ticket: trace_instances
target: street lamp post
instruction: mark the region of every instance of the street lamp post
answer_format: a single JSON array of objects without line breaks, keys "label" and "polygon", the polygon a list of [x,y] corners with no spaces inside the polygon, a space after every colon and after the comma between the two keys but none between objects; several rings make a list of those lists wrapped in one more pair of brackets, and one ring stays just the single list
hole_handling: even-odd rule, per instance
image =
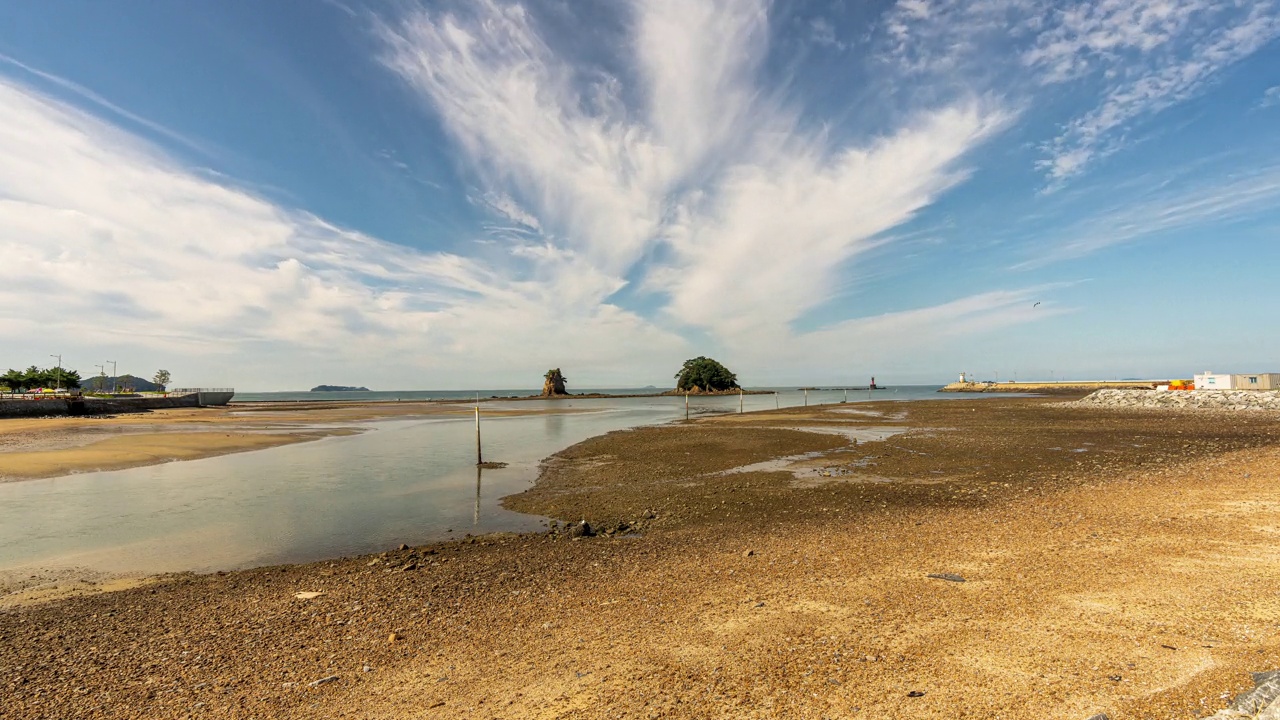
[{"label": "street lamp post", "polygon": [[62,384],[61,373],[61,367],[62,357],[60,354],[56,355],[52,354],[49,356],[57,359],[57,371],[56,375],[57,379],[56,384],[57,382],[57,389],[61,389]]},{"label": "street lamp post", "polygon": [[113,368],[112,379],[112,392],[114,395],[117,391],[117,385],[118,381],[117,374],[117,361],[105,361],[108,363],[112,364]]},{"label": "street lamp post", "polygon": [[95,364],[95,367],[99,369],[100,373],[99,378],[97,385],[97,392],[105,392],[105,384],[103,381],[105,378],[105,365],[99,364]]}]

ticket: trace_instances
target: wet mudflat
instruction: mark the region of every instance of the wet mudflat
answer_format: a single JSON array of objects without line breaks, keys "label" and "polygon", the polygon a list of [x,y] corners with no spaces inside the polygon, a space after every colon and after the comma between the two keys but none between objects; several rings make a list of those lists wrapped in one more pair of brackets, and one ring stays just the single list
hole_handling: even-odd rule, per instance
[{"label": "wet mudflat", "polygon": [[[0,612],[0,704],[15,717],[790,717],[1083,718],[1103,710],[1113,718],[1202,717],[1227,704],[1220,696],[1250,686],[1247,671],[1280,667],[1280,550],[1280,417],[1263,414],[1124,413],[1065,409],[1043,399],[863,405],[878,416],[811,408],[735,416],[615,433],[571,447],[547,463],[539,485],[506,501],[507,507],[590,524],[614,534],[570,540],[567,533],[485,537],[370,556],[201,576],[178,575],[144,587],[53,602],[13,605]],[[849,444],[848,437],[786,428],[905,427],[887,439]],[[764,472],[723,472],[790,455],[803,457],[792,466]]]}]

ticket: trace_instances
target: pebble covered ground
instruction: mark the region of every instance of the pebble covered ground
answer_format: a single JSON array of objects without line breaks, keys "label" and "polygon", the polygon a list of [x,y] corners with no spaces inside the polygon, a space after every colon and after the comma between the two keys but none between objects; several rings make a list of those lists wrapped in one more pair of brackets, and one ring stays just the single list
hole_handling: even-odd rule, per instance
[{"label": "pebble covered ground", "polygon": [[[1219,415],[1081,410],[1041,399],[987,399],[787,409],[609,434],[574,447],[549,460],[539,485],[506,501],[514,509],[548,514],[580,532],[583,518],[602,534],[577,538],[564,529],[528,536],[489,536],[356,558],[200,576],[182,575],[128,590],[0,608],[0,707],[5,718],[357,717],[362,718],[1089,718],[1202,718],[1226,706],[1254,672],[1280,666],[1280,416],[1268,412]],[[849,444],[846,431],[890,426],[907,430],[882,441]],[[796,457],[794,467],[761,472],[724,472],[779,456]]]}]

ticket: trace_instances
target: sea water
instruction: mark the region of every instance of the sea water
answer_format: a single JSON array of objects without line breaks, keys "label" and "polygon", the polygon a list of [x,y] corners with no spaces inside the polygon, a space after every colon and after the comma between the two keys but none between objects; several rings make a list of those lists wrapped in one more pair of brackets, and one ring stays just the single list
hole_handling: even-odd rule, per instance
[{"label": "sea water", "polygon": [[[376,552],[406,543],[411,545],[495,531],[536,531],[544,519],[504,510],[499,499],[527,488],[536,480],[541,459],[595,435],[684,418],[684,397],[644,397],[482,403],[484,459],[509,463],[505,469],[476,470],[473,417],[400,419],[341,424],[364,432],[263,450],[115,471],[94,472],[0,484],[0,570],[82,568],[107,572],[143,573],[231,569]],[[848,393],[848,401],[942,399],[937,386]],[[806,394],[791,387],[772,395],[746,395],[740,399],[746,411],[804,405]],[[691,414],[738,412],[739,396],[690,397]],[[841,403],[844,391],[809,391],[808,404]],[[553,411],[546,414],[484,418],[485,409]],[[523,394],[527,391],[480,391],[481,396]],[[343,393],[303,393],[328,398]],[[416,393],[398,393],[407,400]]]}]

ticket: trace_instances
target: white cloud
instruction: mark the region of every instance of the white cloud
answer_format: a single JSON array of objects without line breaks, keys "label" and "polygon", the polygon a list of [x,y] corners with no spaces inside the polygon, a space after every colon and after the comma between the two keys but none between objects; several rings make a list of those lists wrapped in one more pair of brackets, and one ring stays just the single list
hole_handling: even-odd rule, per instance
[{"label": "white cloud", "polygon": [[1038,165],[1054,188],[1127,145],[1127,132],[1140,122],[1199,94],[1225,71],[1280,36],[1280,8],[1275,0],[1176,0],[1087,0],[1065,3],[1042,0],[899,0],[883,17],[882,55],[891,71],[912,78],[900,85],[918,91],[918,86],[989,88],[1030,101],[1062,93],[1062,85],[1072,83],[1072,92],[1093,97],[1042,146],[1045,157]]},{"label": "white cloud", "polygon": [[809,39],[814,43],[821,46],[830,47],[843,51],[849,47],[848,43],[838,39],[835,27],[831,22],[823,18],[814,18],[810,21],[809,28],[810,32]]},{"label": "white cloud", "polygon": [[213,155],[211,148],[169,128],[125,109],[87,88],[64,78],[38,69],[9,56],[0,53],[0,62],[12,66],[63,90],[68,91],[152,132],[206,155]]},{"label": "white cloud", "polygon": [[1269,88],[1264,92],[1259,104],[1264,108],[1280,106],[1280,84]]},{"label": "white cloud", "polygon": [[681,220],[668,229],[674,259],[652,271],[652,282],[671,295],[671,317],[727,335],[778,330],[830,297],[841,264],[875,245],[874,236],[903,222],[964,176],[952,166],[966,150],[1002,126],[1007,117],[976,105],[930,114],[914,126],[864,148],[843,148],[834,153],[797,139],[768,156],[735,168],[708,196],[686,208]]},{"label": "white cloud", "polygon": [[[24,362],[13,355],[36,343],[64,353],[68,362],[90,372],[96,356],[109,351],[130,372],[166,365],[178,376],[215,384],[253,377],[259,387],[295,387],[325,380],[325,374],[358,367],[372,385],[420,386],[434,382],[438,388],[483,381],[511,382],[567,356],[596,367],[640,369],[637,357],[648,356],[676,363],[682,340],[634,315],[601,301],[619,282],[570,252],[520,258],[521,276],[457,255],[418,252],[333,226],[309,214],[279,207],[234,187],[217,184],[180,167],[147,143],[19,84],[0,80],[0,256],[5,258],[10,280],[0,285],[0,305],[6,312],[0,335],[9,362]],[[44,361],[39,347],[28,362]]]},{"label": "white cloud", "polygon": [[802,131],[797,113],[760,85],[759,70],[768,52],[767,5],[763,2],[659,0],[632,3],[634,35],[631,58],[640,88],[623,88],[619,79],[570,65],[541,39],[529,14],[519,6],[484,0],[459,13],[416,12],[380,28],[388,49],[385,61],[441,116],[489,192],[515,198],[539,223],[551,247],[563,246],[605,274],[618,277],[641,269],[645,289],[668,295],[666,314],[674,322],[703,328],[721,338],[750,329],[785,335],[792,320],[830,297],[839,265],[871,246],[873,236],[904,221],[966,175],[955,163],[1010,119],[995,103],[973,101],[917,113],[907,128],[856,147],[832,142],[820,131]]},{"label": "white cloud", "polygon": [[380,34],[387,46],[385,62],[428,101],[479,172],[488,191],[504,193],[536,214],[542,227],[608,273],[621,274],[640,256],[662,210],[656,201],[671,177],[670,160],[648,132],[636,125],[622,112],[609,79],[598,79],[586,93],[579,92],[576,70],[556,56],[535,31],[524,7],[477,0],[467,16],[413,13],[393,25],[380,25]]},{"label": "white cloud", "polygon": [[1031,259],[1017,265],[1016,269],[1036,268],[1054,262],[1087,256],[1110,247],[1138,241],[1172,231],[1203,226],[1219,226],[1225,223],[1242,220],[1273,209],[1280,200],[1280,168],[1272,167],[1255,172],[1178,184],[1175,189],[1161,188],[1128,201],[1122,206],[1096,211],[1085,220],[1067,226]]},{"label": "white cloud", "polygon": [[[109,352],[123,363],[169,366],[177,377],[221,384],[252,376],[259,387],[297,387],[325,381],[387,386],[529,384],[527,373],[575,362],[575,380],[661,380],[692,349],[679,332],[706,333],[721,347],[761,363],[819,343],[860,343],[878,332],[884,358],[913,341],[877,319],[849,321],[811,333],[794,332],[795,320],[833,297],[841,267],[888,238],[886,234],[966,177],[965,155],[1012,120],[998,101],[977,96],[918,108],[897,128],[852,144],[807,121],[759,76],[769,51],[767,2],[634,0],[624,60],[632,65],[626,80],[574,64],[546,44],[530,14],[519,5],[479,0],[456,13],[415,11],[376,23],[385,65],[412,88],[453,138],[476,191],[471,196],[507,226],[493,228],[482,258],[412,250],[334,226],[311,214],[273,204],[232,183],[187,170],[151,144],[19,83],[0,81],[0,254],[22,273],[0,288],[0,305],[12,314],[0,329],[7,347],[36,336],[70,355]],[[980,334],[1035,318],[1019,315],[1017,290],[901,314],[902,327],[932,328],[933,319]],[[640,292],[658,292],[662,308],[648,319],[610,302],[631,278],[641,278]],[[936,9],[922,1],[902,6],[912,17],[933,17]]]},{"label": "white cloud", "polygon": [[1120,133],[1133,122],[1152,115],[1198,94],[1219,72],[1249,56],[1280,35],[1280,16],[1273,2],[1256,2],[1243,12],[1238,7],[1203,1],[1171,4],[1164,0],[1108,0],[1091,7],[1089,12],[1065,13],[1063,22],[1038,37],[1036,47],[1025,56],[1028,63],[1045,71],[1045,82],[1054,83],[1075,79],[1091,72],[1102,72],[1108,81],[1099,105],[1068,123],[1064,131],[1044,147],[1049,157],[1040,164],[1052,183],[1080,174],[1089,164],[1116,151],[1124,143]]},{"label": "white cloud", "polygon": [[[937,368],[961,355],[974,339],[1011,331],[1019,326],[1046,321],[1074,312],[1076,308],[1060,306],[1048,298],[1067,285],[1051,284],[1017,289],[983,292],[936,305],[847,320],[817,331],[800,335],[777,347],[746,338],[733,346],[746,372],[759,372],[769,367],[809,368],[796,373],[796,381],[818,374],[836,379],[866,379],[864,375],[888,372],[936,378]],[[833,359],[837,359],[835,367],[827,368]]]}]

